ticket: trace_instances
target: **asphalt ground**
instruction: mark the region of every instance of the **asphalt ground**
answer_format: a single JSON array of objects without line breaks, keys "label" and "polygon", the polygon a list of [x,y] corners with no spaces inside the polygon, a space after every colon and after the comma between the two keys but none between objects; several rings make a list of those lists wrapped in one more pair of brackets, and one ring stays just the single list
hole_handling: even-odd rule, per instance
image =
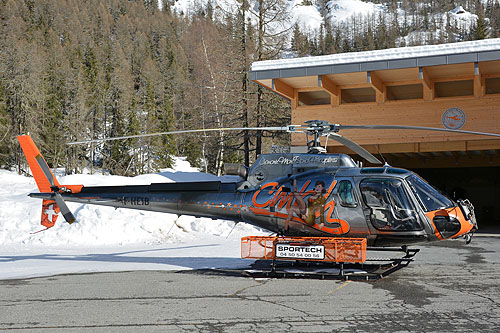
[{"label": "asphalt ground", "polygon": [[500,238],[496,235],[481,235],[468,245],[458,240],[418,246],[421,250],[409,266],[377,281],[359,281],[292,279],[257,279],[216,271],[143,271],[66,275],[38,278],[0,281],[0,330],[59,332],[316,332],[348,331],[363,332],[498,332],[500,328]]}]

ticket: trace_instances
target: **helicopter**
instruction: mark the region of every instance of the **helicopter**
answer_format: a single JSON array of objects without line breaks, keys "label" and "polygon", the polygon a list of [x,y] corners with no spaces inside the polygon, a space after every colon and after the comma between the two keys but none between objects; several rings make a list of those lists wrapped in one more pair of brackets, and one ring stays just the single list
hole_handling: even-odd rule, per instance
[{"label": "helicopter", "polygon": [[[360,238],[373,247],[395,246],[463,237],[469,242],[478,227],[472,203],[467,198],[454,201],[442,193],[412,171],[382,164],[375,156],[354,142],[338,133],[342,129],[397,129],[453,132],[500,137],[500,134],[411,126],[381,125],[342,125],[320,120],[311,120],[302,125],[289,125],[281,127],[232,128],[176,131],[73,142],[68,144],[80,144],[145,136],[228,130],[253,130],[282,131],[307,134],[308,153],[272,153],[260,155],[250,168],[237,164],[225,165],[226,174],[235,176],[236,180],[225,180],[193,182],[153,183],[146,185],[100,186],[64,185],[59,183],[29,135],[17,136],[40,192],[30,193],[30,197],[42,199],[41,224],[47,229],[54,226],[60,212],[68,223],[75,222],[75,217],[65,202],[100,205],[118,208],[135,209],[245,222],[268,230],[281,236],[294,237]],[[320,141],[323,136],[341,143],[372,164],[381,164],[376,167],[364,167],[345,154],[327,154]]]}]

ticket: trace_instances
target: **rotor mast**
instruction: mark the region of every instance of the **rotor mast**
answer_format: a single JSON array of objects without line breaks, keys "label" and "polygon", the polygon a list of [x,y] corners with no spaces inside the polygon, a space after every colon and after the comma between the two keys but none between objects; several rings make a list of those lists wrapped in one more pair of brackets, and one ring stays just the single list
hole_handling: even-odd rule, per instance
[{"label": "rotor mast", "polygon": [[[305,129],[307,138],[307,142],[308,153],[317,154],[322,154],[326,153],[326,147],[321,147],[320,136],[328,136],[332,126],[329,122],[321,120],[311,120],[305,122],[309,127]],[[312,140],[308,140],[308,139],[311,134],[313,136]]]}]

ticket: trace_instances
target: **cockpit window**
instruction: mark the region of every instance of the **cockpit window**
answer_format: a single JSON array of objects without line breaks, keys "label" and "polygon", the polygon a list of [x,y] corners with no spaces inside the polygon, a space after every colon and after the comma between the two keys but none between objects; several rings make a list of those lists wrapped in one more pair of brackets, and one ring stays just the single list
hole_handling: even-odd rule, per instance
[{"label": "cockpit window", "polygon": [[436,189],[425,181],[416,175],[413,174],[406,178],[406,179],[415,195],[416,195],[419,201],[422,205],[425,211],[433,211],[448,208],[454,207],[455,206],[452,200],[442,194]]},{"label": "cockpit window", "polygon": [[418,219],[417,214],[410,200],[401,180],[397,179],[370,179],[361,180],[360,187],[363,199],[365,203],[370,209],[370,218],[374,227],[380,230],[386,230],[407,231],[422,230],[423,228]]}]

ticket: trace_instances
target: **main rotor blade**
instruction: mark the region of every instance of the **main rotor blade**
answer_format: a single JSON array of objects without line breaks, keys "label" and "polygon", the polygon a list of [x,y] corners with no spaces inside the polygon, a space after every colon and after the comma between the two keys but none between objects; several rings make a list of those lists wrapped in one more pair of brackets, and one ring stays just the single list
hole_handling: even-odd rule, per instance
[{"label": "main rotor blade", "polygon": [[336,133],[330,133],[329,136],[330,137],[334,140],[344,145],[371,163],[377,164],[381,164],[383,163],[379,160],[373,155],[365,149],[359,145],[349,139],[346,138]]},{"label": "main rotor blade", "polygon": [[450,132],[466,134],[484,135],[487,136],[500,137],[500,134],[483,132],[470,131],[449,129],[443,128],[426,127],[414,126],[392,125],[338,125],[338,129],[397,129],[418,130],[435,131],[446,132]]},{"label": "main rotor blade", "polygon": [[40,154],[35,157],[35,158],[37,162],[44,174],[48,180],[51,187],[55,186],[54,179],[54,177],[48,165],[42,156]]},{"label": "main rotor blade", "polygon": [[76,219],[72,213],[67,206],[64,200],[59,192],[55,192],[55,199],[56,203],[59,207],[62,214],[64,218],[69,224],[73,223]]},{"label": "main rotor blade", "polygon": [[67,145],[85,144],[92,143],[100,143],[100,142],[117,140],[126,139],[148,137],[187,133],[213,132],[218,131],[238,131],[247,130],[254,131],[258,130],[275,131],[284,131],[291,132],[295,131],[295,127],[301,126],[303,125],[288,125],[290,126],[278,127],[255,127],[233,128],[222,128],[202,129],[184,130],[163,132],[144,134],[115,137],[98,139],[77,141],[73,142],[68,142]]}]

